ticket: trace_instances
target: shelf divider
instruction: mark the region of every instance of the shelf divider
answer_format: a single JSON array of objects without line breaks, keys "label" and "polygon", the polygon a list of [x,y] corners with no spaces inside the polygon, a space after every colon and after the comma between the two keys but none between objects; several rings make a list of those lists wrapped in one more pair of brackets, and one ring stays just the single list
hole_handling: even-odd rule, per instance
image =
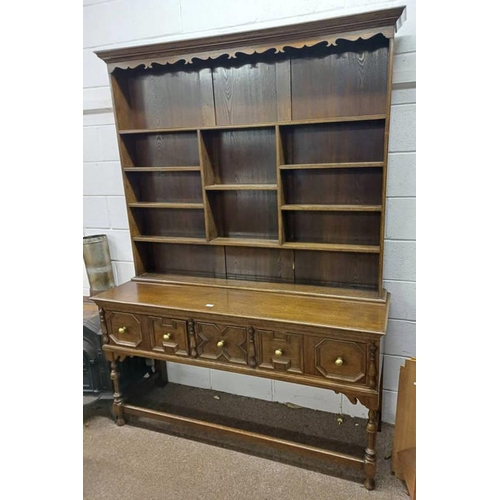
[{"label": "shelf divider", "polygon": [[280,167],[284,162],[284,150],[281,135],[280,127],[276,125],[275,133],[276,147],[276,159],[277,191],[277,206],[278,228],[278,235],[280,246],[285,240],[285,231],[283,217],[281,209],[285,202],[285,195],[281,176]]},{"label": "shelf divider", "polygon": [[211,185],[206,185],[204,189],[207,191],[223,191],[246,190],[267,190],[274,191],[278,189],[278,186],[275,184],[213,184]]},{"label": "shelf divider", "polygon": [[280,165],[280,170],[290,170],[313,169],[336,169],[353,168],[380,168],[384,166],[384,161],[377,161],[375,162],[356,162],[334,163],[301,164],[288,164]]},{"label": "shelf divider", "polygon": [[280,210],[291,211],[329,211],[352,212],[380,212],[383,208],[379,205],[347,205],[313,204],[291,204],[289,205],[282,205]]},{"label": "shelf divider", "polygon": [[214,178],[213,169],[203,136],[201,130],[197,130],[198,147],[201,170],[202,192],[204,208],[205,232],[207,241],[212,240],[217,237],[217,228],[211,204],[206,189],[207,185],[214,184]]},{"label": "shelf divider", "polygon": [[152,129],[120,129],[118,132],[120,136],[139,134],[157,134],[175,132],[191,132],[201,130],[248,129],[255,128],[274,128],[276,125],[283,126],[304,125],[322,123],[336,123],[349,122],[386,120],[386,114],[377,114],[373,115],[365,115],[327,118],[319,118],[299,120],[294,120],[280,121],[261,123],[254,123],[234,125],[219,125],[213,126],[191,127],[164,128]]},{"label": "shelf divider", "polygon": [[184,172],[196,172],[201,170],[200,166],[175,166],[171,167],[128,167],[123,169],[124,172]]},{"label": "shelf divider", "polygon": [[286,249],[307,250],[325,251],[338,252],[367,253],[380,253],[380,246],[370,245],[358,245],[342,244],[320,243],[296,242],[285,242],[281,247]]},{"label": "shelf divider", "polygon": [[203,238],[181,237],[154,236],[147,236],[139,235],[132,238],[134,242],[164,243],[185,244],[191,244],[206,245],[207,241]]},{"label": "shelf divider", "polygon": [[127,205],[131,208],[147,208],[180,209],[199,209],[204,210],[204,203],[181,203],[153,202],[134,202]]}]

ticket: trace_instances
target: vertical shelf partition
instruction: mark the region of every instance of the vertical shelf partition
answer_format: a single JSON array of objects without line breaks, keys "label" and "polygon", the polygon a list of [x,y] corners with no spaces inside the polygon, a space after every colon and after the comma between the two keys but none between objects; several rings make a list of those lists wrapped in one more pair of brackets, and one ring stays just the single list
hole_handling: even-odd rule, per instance
[{"label": "vertical shelf partition", "polygon": [[[383,242],[391,72],[392,42],[380,36],[358,42],[343,42],[334,47],[292,49],[275,57],[265,54],[239,57],[235,60],[199,61],[189,68],[179,64],[152,69],[117,70],[112,79],[125,188],[136,266],[142,272],[168,272],[168,266],[158,264],[163,259],[172,263],[172,272],[191,275],[205,275],[194,261],[212,262],[215,270],[207,273],[232,279],[254,279],[378,290],[382,294]],[[185,268],[179,257],[185,255]],[[310,96],[321,96],[320,103]]]}]

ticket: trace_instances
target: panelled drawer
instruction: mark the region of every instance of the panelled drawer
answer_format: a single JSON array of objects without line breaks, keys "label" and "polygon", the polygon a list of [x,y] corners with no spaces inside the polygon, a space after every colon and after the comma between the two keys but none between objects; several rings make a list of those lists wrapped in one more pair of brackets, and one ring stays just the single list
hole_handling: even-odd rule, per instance
[{"label": "panelled drawer", "polygon": [[247,328],[241,326],[227,325],[201,321],[195,321],[194,327],[196,336],[197,353],[199,359],[214,360],[225,362],[234,363],[242,365],[246,365],[248,360],[247,335]]},{"label": "panelled drawer", "polygon": [[[362,385],[367,385],[367,370],[369,362],[368,343],[342,338],[323,337],[310,332],[298,333],[281,330],[254,329],[251,325],[235,325],[193,320],[193,324],[197,358],[201,360],[212,361],[255,367],[259,370],[289,373],[291,375],[308,375],[343,383]],[[169,318],[161,316],[112,311],[107,313],[107,319],[110,341],[116,345],[184,357],[190,357],[188,327],[188,320]]]},{"label": "panelled drawer", "polygon": [[136,314],[119,311],[107,311],[106,316],[110,343],[123,347],[134,348],[141,350],[149,350],[161,353],[183,356],[188,356],[187,321],[159,316],[142,314]]},{"label": "panelled drawer", "polygon": [[350,383],[361,384],[365,383],[366,379],[367,365],[367,347],[366,343],[313,336],[306,337],[306,357],[308,361],[306,368],[306,373],[313,375],[320,376],[337,381]]},{"label": "panelled drawer", "polygon": [[267,370],[284,371],[298,374],[302,374],[304,370],[303,336],[299,334],[281,332],[277,331],[257,330],[257,352],[258,368]]},{"label": "panelled drawer", "polygon": [[110,340],[117,345],[126,347],[141,348],[147,347],[141,323],[141,316],[130,313],[112,311],[107,314],[108,332]]},{"label": "panelled drawer", "polygon": [[187,321],[155,316],[147,316],[148,325],[148,329],[150,337],[150,343],[152,350],[157,352],[181,356],[188,356]]}]

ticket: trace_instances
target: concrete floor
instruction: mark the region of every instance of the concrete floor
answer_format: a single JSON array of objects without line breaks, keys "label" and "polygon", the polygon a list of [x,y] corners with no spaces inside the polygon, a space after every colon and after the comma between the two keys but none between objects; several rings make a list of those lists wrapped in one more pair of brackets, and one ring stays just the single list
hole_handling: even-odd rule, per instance
[{"label": "concrete floor", "polygon": [[[390,473],[390,460],[393,426],[384,424],[378,436],[377,480],[376,491],[369,492],[362,486],[363,474],[357,471],[293,456],[284,452],[271,451],[262,445],[243,445],[229,438],[212,437],[203,433],[174,428],[166,424],[135,417],[129,420],[129,424],[119,428],[112,422],[109,401],[103,399],[84,406],[83,434],[84,450],[84,500],[268,500],[349,499],[392,500],[409,498],[404,484]],[[339,426],[332,414],[200,389],[169,384],[163,389],[154,389],[148,396],[136,395],[132,402],[185,415],[308,443],[347,452],[361,452],[365,442],[364,420],[345,416],[343,424]]]}]

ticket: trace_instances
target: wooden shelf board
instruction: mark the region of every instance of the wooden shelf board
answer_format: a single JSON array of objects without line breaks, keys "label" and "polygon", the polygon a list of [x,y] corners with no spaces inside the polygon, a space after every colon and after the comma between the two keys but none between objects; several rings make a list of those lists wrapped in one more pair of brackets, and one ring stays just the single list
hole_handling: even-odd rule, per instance
[{"label": "wooden shelf board", "polygon": [[144,172],[193,172],[202,170],[199,166],[174,166],[172,167],[129,167],[123,168],[123,172],[139,172],[137,173]]},{"label": "wooden shelf board", "polygon": [[284,242],[281,248],[289,249],[322,251],[341,252],[364,253],[380,253],[380,246],[370,245],[359,245],[341,244],[319,243],[297,242]]},{"label": "wooden shelf board", "polygon": [[134,202],[128,204],[129,207],[134,208],[152,208],[175,209],[199,209],[203,210],[204,208],[203,203],[174,203],[152,202]]},{"label": "wooden shelf board", "polygon": [[349,212],[353,211],[358,212],[380,212],[383,208],[379,205],[338,205],[316,204],[294,204],[292,205],[282,205],[280,210],[293,211],[332,211]]},{"label": "wooden shelf board", "polygon": [[195,132],[199,130],[223,130],[242,129],[265,128],[273,128],[276,126],[289,126],[314,124],[333,123],[386,120],[386,114],[377,114],[373,115],[347,116],[343,117],[325,118],[298,120],[269,122],[263,123],[253,123],[237,125],[221,125],[194,127],[166,128],[148,129],[122,129],[117,132],[123,136],[128,135],[151,134],[155,134],[181,132]]},{"label": "wooden shelf board", "polygon": [[352,168],[379,168],[384,166],[383,160],[378,162],[355,162],[333,163],[302,164],[290,164],[280,165],[279,168],[281,170],[288,170],[311,169],[319,169]]},{"label": "wooden shelf board", "polygon": [[178,237],[149,236],[135,236],[132,241],[140,242],[163,243],[186,244],[191,244],[206,245],[207,241],[202,238]]},{"label": "wooden shelf board", "polygon": [[218,237],[208,241],[210,245],[237,246],[255,247],[270,248],[279,248],[279,244],[278,240],[266,239],[234,238],[222,237]]},{"label": "wooden shelf board", "polygon": [[193,285],[210,287],[231,288],[238,288],[252,290],[264,290],[268,292],[283,293],[312,296],[336,297],[351,300],[358,300],[378,302],[384,303],[387,302],[387,291],[383,290],[381,295],[376,291],[343,288],[339,288],[308,285],[301,285],[290,283],[277,283],[218,278],[212,278],[182,275],[147,272],[133,278],[133,281],[141,281],[157,283],[167,283]]},{"label": "wooden shelf board", "polygon": [[210,191],[248,190],[264,190],[277,191],[277,184],[216,184],[214,185],[209,185],[205,186],[205,190]]},{"label": "wooden shelf board", "polygon": [[278,240],[274,240],[245,238],[238,238],[218,237],[208,241],[202,238],[176,237],[152,236],[134,236],[133,240],[139,242],[167,243],[182,244],[194,244],[216,246],[239,246],[248,247],[275,248],[322,251],[339,252],[364,253],[380,253],[380,247],[373,245],[357,245],[301,242],[286,242],[280,245]]}]

